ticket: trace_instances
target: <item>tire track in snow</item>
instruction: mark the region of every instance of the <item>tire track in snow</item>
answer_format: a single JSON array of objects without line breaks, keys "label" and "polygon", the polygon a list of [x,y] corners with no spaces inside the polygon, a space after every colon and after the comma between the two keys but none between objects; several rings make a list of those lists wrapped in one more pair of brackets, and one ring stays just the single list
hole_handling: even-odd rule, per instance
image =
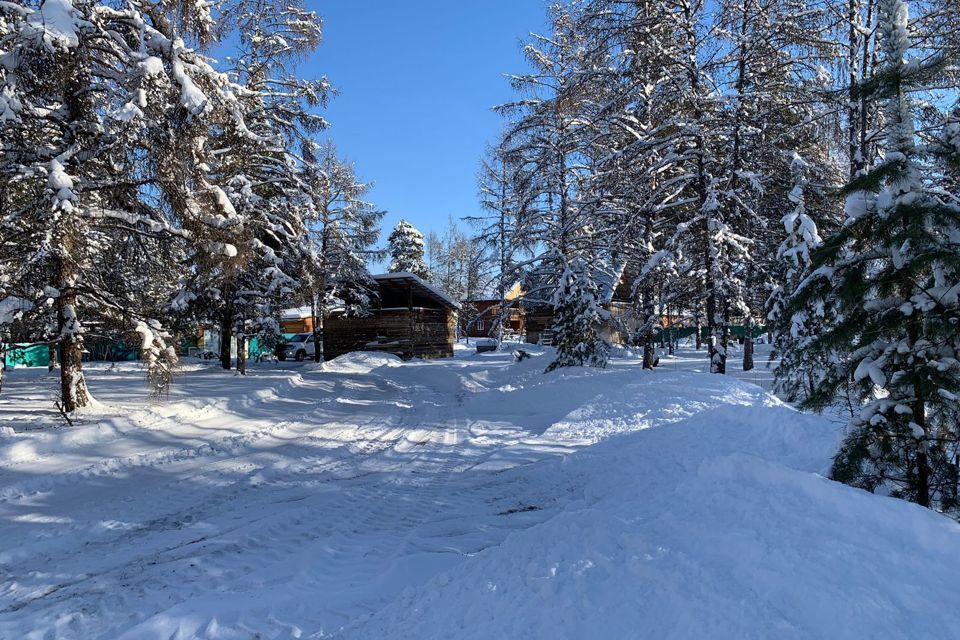
[{"label": "tire track in snow", "polygon": [[[136,528],[94,541],[94,547],[81,549],[80,555],[111,554],[114,560],[74,581],[64,581],[14,598],[12,605],[39,618],[80,602],[82,612],[74,621],[78,637],[117,637],[126,632],[133,638],[166,613],[214,591],[219,599],[260,597],[272,583],[295,583],[298,593],[324,593],[336,588],[359,589],[395,570],[405,557],[419,553],[458,554],[445,535],[421,535],[423,526],[450,518],[451,491],[469,486],[459,475],[506,446],[500,437],[481,445],[471,445],[467,426],[457,406],[464,396],[464,379],[457,375],[458,392],[449,392],[449,380],[439,384],[440,391],[422,386],[412,389],[383,378],[381,391],[416,395],[423,401],[404,411],[399,424],[375,426],[369,423],[353,427],[355,432],[370,434],[345,445],[350,454],[331,459],[300,455],[298,464],[268,471],[256,484],[249,482],[260,473],[240,473],[232,483],[205,491],[198,501],[181,495],[181,488],[217,479],[217,470],[206,469],[164,485],[155,503],[161,515]],[[259,433],[227,438],[222,456],[182,455],[176,460],[157,459],[156,468],[183,461],[198,466],[207,457],[219,464],[251,463],[254,445],[277,430],[291,439],[276,447],[287,460],[298,452],[316,454],[315,444],[329,443],[321,427],[300,424],[293,419]],[[304,621],[323,629],[346,621],[345,614],[319,603],[304,612]],[[372,612],[385,602],[368,594],[353,601],[351,614]],[[277,630],[274,623],[256,617],[237,621],[233,628],[257,628],[267,634]],[[471,491],[472,499],[488,502],[501,488],[494,482],[487,489]],[[131,610],[147,613],[146,620],[131,621],[126,616]],[[150,465],[147,461],[125,468],[133,472]],[[66,559],[49,556],[47,566]]]}]

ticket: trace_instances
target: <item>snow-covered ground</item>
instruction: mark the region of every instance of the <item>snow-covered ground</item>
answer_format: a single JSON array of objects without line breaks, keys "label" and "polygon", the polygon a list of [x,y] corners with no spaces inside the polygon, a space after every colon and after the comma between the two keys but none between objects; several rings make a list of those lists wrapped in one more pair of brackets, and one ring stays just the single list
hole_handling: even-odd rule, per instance
[{"label": "snow-covered ground", "polygon": [[61,427],[49,400],[55,383],[41,370],[11,372],[0,402],[0,638],[252,639],[295,638],[960,638],[956,577],[960,572],[960,525],[920,507],[854,490],[823,479],[839,434],[835,422],[798,413],[746,381],[764,371],[721,377],[695,372],[703,358],[684,352],[654,373],[641,371],[635,358],[617,358],[609,369],[542,373],[550,355],[532,347],[533,357],[517,364],[509,353],[474,354],[462,349],[453,360],[404,363],[387,356],[354,353],[329,364],[257,364],[245,379],[201,364],[186,367],[168,401],[147,403],[140,371],[134,365],[90,367],[89,383],[100,404],[73,428]]}]

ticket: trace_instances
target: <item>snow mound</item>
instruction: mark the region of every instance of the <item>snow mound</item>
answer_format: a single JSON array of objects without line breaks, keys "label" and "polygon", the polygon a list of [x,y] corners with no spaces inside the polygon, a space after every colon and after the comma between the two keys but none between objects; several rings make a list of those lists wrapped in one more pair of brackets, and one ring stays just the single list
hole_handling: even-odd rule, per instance
[{"label": "snow mound", "polygon": [[339,373],[367,373],[382,367],[397,367],[402,365],[403,361],[397,356],[392,354],[377,352],[358,351],[345,354],[337,357],[324,364],[324,371]]},{"label": "snow mound", "polygon": [[[960,569],[960,525],[909,503],[879,497],[832,482],[817,474],[836,442],[833,424],[783,407],[731,407],[706,412],[690,419],[612,438],[558,462],[541,463],[524,470],[527,482],[564,505],[556,517],[512,535],[416,589],[410,589],[383,610],[345,631],[344,638],[438,639],[443,638],[704,638],[721,639],[930,638],[960,637],[960,613],[955,606],[955,577]],[[553,507],[546,496],[528,509]]]}]

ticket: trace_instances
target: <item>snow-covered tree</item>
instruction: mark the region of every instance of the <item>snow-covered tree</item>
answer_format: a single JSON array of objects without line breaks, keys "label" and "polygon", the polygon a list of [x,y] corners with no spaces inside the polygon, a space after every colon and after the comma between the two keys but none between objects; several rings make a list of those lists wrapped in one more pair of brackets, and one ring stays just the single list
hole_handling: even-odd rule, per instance
[{"label": "snow-covered tree", "polygon": [[877,73],[857,88],[882,107],[884,124],[879,143],[881,161],[847,186],[847,222],[812,255],[812,271],[787,309],[790,314],[820,303],[836,310],[838,320],[809,341],[808,351],[825,356],[839,352],[838,375],[823,380],[807,400],[807,406],[821,407],[835,401],[837,378],[852,378],[863,406],[851,422],[832,469],[833,478],[872,491],[880,490],[924,505],[952,511],[957,509],[958,414],[960,407],[960,345],[958,338],[960,278],[960,209],[943,199],[934,185],[942,174],[925,159],[924,149],[917,144],[915,95],[940,73],[945,60],[937,55],[922,61],[914,57],[908,5],[904,0],[878,0],[877,23],[882,59]]},{"label": "snow-covered tree", "polygon": [[388,237],[389,253],[391,260],[388,270],[392,272],[407,272],[412,273],[424,279],[429,279],[429,273],[424,257],[424,237],[422,233],[406,221],[401,219]]},{"label": "snow-covered tree", "polygon": [[499,302],[499,317],[492,318],[490,334],[502,343],[504,325],[510,313],[506,297],[511,288],[521,277],[518,260],[523,244],[516,236],[519,223],[531,203],[530,176],[508,158],[503,144],[488,149],[487,156],[482,162],[479,180],[480,203],[484,213],[467,219],[477,231],[474,240],[479,249],[489,256],[493,264],[492,285],[495,294]]},{"label": "snow-covered tree", "polygon": [[[231,8],[227,15],[236,23],[239,38],[238,53],[231,75],[239,85],[236,108],[243,115],[213,136],[212,147],[220,150],[209,160],[210,180],[222,185],[229,219],[224,238],[212,246],[234,246],[236,254],[208,250],[213,279],[206,282],[206,296],[220,323],[221,365],[229,370],[231,335],[237,338],[238,370],[245,371],[244,355],[248,336],[257,335],[266,345],[279,338],[280,330],[276,317],[300,287],[300,267],[309,257],[309,242],[304,216],[308,187],[302,177],[301,161],[292,151],[305,144],[310,135],[326,127],[326,122],[311,109],[326,103],[330,88],[326,78],[307,82],[291,74],[290,66],[317,47],[322,33],[319,18],[295,2],[276,3],[272,0],[248,0]],[[209,250],[206,242],[198,249]]]},{"label": "snow-covered tree", "polygon": [[[230,334],[237,332],[241,354],[248,334],[277,335],[279,306],[293,302],[310,248],[303,217],[310,194],[299,150],[326,123],[315,112],[331,91],[325,78],[306,82],[295,75],[293,66],[320,42],[320,19],[299,4],[252,0],[221,4],[166,0],[157,3],[45,0],[39,3],[0,3],[0,238],[0,271],[5,275],[0,295],[26,301],[30,308],[18,323],[27,338],[59,347],[63,406],[67,414],[89,402],[80,362],[86,325],[91,323],[140,345],[149,378],[164,387],[176,362],[170,330],[193,331],[200,322],[220,325],[225,366],[230,367]],[[215,46],[235,54],[218,63],[202,53]]]},{"label": "snow-covered tree", "polygon": [[[311,240],[310,255],[304,266],[304,277],[309,293],[309,302],[313,311],[315,344],[322,344],[322,326],[331,303],[342,303],[347,314],[361,314],[368,309],[374,295],[375,285],[366,265],[369,258],[378,258],[380,254],[373,247],[379,236],[379,223],[384,213],[364,198],[373,185],[359,180],[353,166],[340,159],[332,142],[320,145],[308,144],[305,150],[304,178],[309,183],[310,205],[307,221]],[[323,356],[320,348],[314,350],[318,363]]]},{"label": "snow-covered tree", "polygon": [[782,359],[776,370],[777,390],[792,400],[810,395],[828,364],[818,356],[808,358],[809,341],[821,332],[828,319],[829,310],[823,304],[815,304],[803,309],[794,309],[788,316],[784,312],[793,294],[809,271],[811,255],[822,243],[816,223],[808,213],[806,203],[808,179],[808,165],[795,151],[792,155],[791,170],[794,185],[789,195],[789,202],[794,206],[781,218],[786,237],[779,246],[776,254],[779,261],[775,269],[775,285],[767,302],[768,320],[774,327],[774,352]]},{"label": "snow-covered tree", "polygon": [[578,259],[564,270],[554,300],[555,313],[553,325],[554,341],[557,351],[556,357],[547,368],[548,372],[562,367],[582,366],[605,367],[609,356],[609,344],[602,331],[609,314],[600,305],[598,288],[585,261]]},{"label": "snow-covered tree", "polygon": [[[9,289],[31,302],[38,317],[34,338],[59,345],[62,410],[67,414],[90,403],[81,363],[86,317],[123,321],[131,330],[159,305],[131,287],[137,283],[107,278],[111,272],[103,262],[107,249],[130,237],[148,238],[141,253],[148,262],[161,261],[167,254],[146,250],[156,243],[183,238],[172,219],[173,211],[154,197],[162,191],[160,166],[175,122],[201,121],[210,101],[230,101],[223,76],[212,69],[207,60],[185,44],[185,40],[204,41],[209,31],[206,10],[188,12],[174,25],[161,10],[143,11],[141,5],[126,3],[116,6],[93,1],[46,0],[37,6],[11,3],[0,5],[3,22],[0,37],[0,89],[4,148],[0,163],[0,189],[5,237],[14,239],[18,268],[9,276]],[[148,369],[159,365],[161,357],[147,361]],[[163,359],[175,355],[162,347]]]},{"label": "snow-covered tree", "polygon": [[[533,71],[513,78],[514,87],[522,95],[518,100],[498,108],[510,120],[497,152],[519,178],[510,178],[516,184],[522,184],[522,206],[518,207],[514,233],[516,245],[529,256],[522,264],[527,272],[523,304],[532,308],[552,309],[557,317],[561,316],[568,333],[581,324],[568,324],[574,309],[589,311],[571,298],[565,278],[574,272],[572,265],[589,264],[595,268],[578,270],[577,289],[596,290],[597,283],[587,283],[603,270],[603,265],[590,263],[592,259],[610,255],[607,249],[611,235],[605,217],[601,214],[602,198],[587,180],[596,157],[590,142],[593,133],[587,114],[591,111],[596,87],[590,84],[589,70],[607,58],[602,49],[588,49],[586,35],[578,29],[579,6],[554,4],[550,7],[551,35],[536,35],[524,49]],[[596,365],[604,363],[606,350],[598,333],[587,332],[567,342],[571,345],[597,339],[597,344],[585,348],[601,357],[561,359],[566,362]],[[585,327],[593,321],[584,318]]]}]

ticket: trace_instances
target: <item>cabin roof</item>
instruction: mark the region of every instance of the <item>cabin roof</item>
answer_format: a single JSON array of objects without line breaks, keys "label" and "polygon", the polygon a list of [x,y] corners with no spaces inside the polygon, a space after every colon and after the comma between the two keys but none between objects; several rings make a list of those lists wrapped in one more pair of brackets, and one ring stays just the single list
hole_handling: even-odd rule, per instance
[{"label": "cabin roof", "polygon": [[289,320],[304,319],[312,317],[312,311],[310,306],[303,306],[302,307],[286,309],[282,311],[281,316],[282,320]]},{"label": "cabin roof", "polygon": [[378,274],[371,277],[378,283],[382,291],[390,289],[406,291],[410,286],[418,294],[434,301],[444,307],[454,310],[458,310],[460,305],[438,289],[415,274],[406,272]]}]

